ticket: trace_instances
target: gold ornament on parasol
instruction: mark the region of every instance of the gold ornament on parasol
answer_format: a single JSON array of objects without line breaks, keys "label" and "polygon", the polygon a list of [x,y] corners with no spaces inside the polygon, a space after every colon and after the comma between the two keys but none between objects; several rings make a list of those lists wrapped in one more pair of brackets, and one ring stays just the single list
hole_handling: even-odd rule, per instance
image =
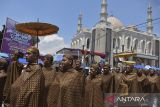
[{"label": "gold ornament on parasol", "polygon": [[22,33],[28,34],[32,36],[37,36],[37,48],[38,46],[38,36],[44,36],[54,34],[58,32],[59,28],[56,26],[48,23],[36,22],[27,22],[29,23],[24,23],[16,24],[16,30]]}]

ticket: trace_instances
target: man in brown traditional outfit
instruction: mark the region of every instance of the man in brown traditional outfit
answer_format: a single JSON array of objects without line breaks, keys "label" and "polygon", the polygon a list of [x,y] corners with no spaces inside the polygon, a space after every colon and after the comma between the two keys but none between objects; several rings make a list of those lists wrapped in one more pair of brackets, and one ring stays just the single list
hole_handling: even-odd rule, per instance
[{"label": "man in brown traditional outfit", "polygon": [[118,69],[117,68],[115,72],[113,72],[114,77],[113,82],[113,93],[122,93],[126,95],[128,94],[128,88],[127,83],[126,85],[123,81],[124,74],[122,73],[120,73],[119,68]]},{"label": "man in brown traditional outfit", "polygon": [[7,72],[7,65],[8,65],[6,60],[2,58],[0,60],[0,106],[1,106],[3,98],[3,90],[5,82],[7,75],[6,70]]},{"label": "man in brown traditional outfit", "polygon": [[90,71],[88,76],[86,80],[85,91],[85,96],[84,100],[86,101],[84,101],[85,103],[83,107],[104,107],[103,92],[102,79],[101,77],[96,75],[97,74],[98,66],[96,64],[92,64],[91,66],[90,64]]},{"label": "man in brown traditional outfit", "polygon": [[83,71],[83,69],[81,65],[81,60],[77,59],[75,62],[75,70],[78,71],[81,78],[81,80],[83,83],[83,89],[85,86],[85,75]]},{"label": "man in brown traditional outfit", "polygon": [[59,83],[60,89],[59,93],[55,92],[55,93],[59,94],[58,100],[58,104],[57,107],[82,107],[83,94],[84,90],[84,82],[83,80],[85,79],[82,79],[83,75],[75,70],[72,66],[73,62],[73,57],[70,55],[64,55],[63,57],[62,64],[61,62],[62,66],[63,72],[62,70],[61,77],[59,79]]},{"label": "man in brown traditional outfit", "polygon": [[56,76],[56,73],[55,68],[54,70],[52,66],[53,62],[53,56],[49,54],[48,54],[44,56],[44,66],[42,70],[43,70],[43,72],[45,80],[45,88],[43,98],[43,103],[44,107],[56,107],[54,99],[55,95],[54,96],[53,91],[55,91],[55,88],[52,86],[51,86],[53,82],[54,81]]},{"label": "man in brown traditional outfit", "polygon": [[133,65],[129,66],[127,64],[125,74],[123,78],[124,83],[128,85],[128,93],[136,93],[138,89],[138,82],[136,73],[133,73],[133,66],[131,66]]},{"label": "man in brown traditional outfit", "polygon": [[5,99],[5,103],[9,103],[10,101],[9,102],[10,98],[10,90],[11,86],[14,82],[20,75],[22,71],[23,67],[23,64],[19,63],[18,59],[23,57],[23,53],[19,52],[20,51],[15,51],[14,55],[13,53],[12,61],[7,70],[7,77],[5,85],[3,95],[4,93]]},{"label": "man in brown traditional outfit", "polygon": [[116,67],[114,71],[112,72],[115,73],[120,73],[120,67]]},{"label": "man in brown traditional outfit", "polygon": [[101,75],[102,79],[103,87],[103,92],[106,93],[112,93],[113,91],[113,76],[110,72],[110,67],[107,63],[105,66],[104,64],[103,70],[103,74]]},{"label": "man in brown traditional outfit", "polygon": [[150,102],[150,106],[155,107],[153,106],[157,107],[160,107],[159,99],[160,97],[158,93],[160,93],[160,85],[159,81],[160,83],[160,78],[156,73],[154,69],[149,69],[149,76],[148,74],[147,78],[149,81],[150,91],[149,92],[153,94],[150,94],[149,98],[148,98]]},{"label": "man in brown traditional outfit", "polygon": [[148,76],[147,77],[149,81],[150,89],[150,93],[160,93],[160,82],[159,84],[160,80],[160,77],[158,76],[157,75],[153,69],[150,69],[150,72]]},{"label": "man in brown traditional outfit", "polygon": [[11,88],[10,103],[10,107],[40,107],[44,105],[40,104],[41,103],[42,103],[41,99],[43,94],[44,84],[44,76],[42,70],[42,68],[37,63],[37,62],[39,55],[39,50],[35,47],[31,46],[33,47],[28,48],[26,55],[26,60],[27,58],[28,63],[26,67],[27,68],[24,68],[22,73],[12,85]]},{"label": "man in brown traditional outfit", "polygon": [[146,76],[143,74],[144,70],[140,69],[138,69],[137,72],[138,88],[137,93],[143,93],[147,92],[147,91],[149,88],[149,82]]}]

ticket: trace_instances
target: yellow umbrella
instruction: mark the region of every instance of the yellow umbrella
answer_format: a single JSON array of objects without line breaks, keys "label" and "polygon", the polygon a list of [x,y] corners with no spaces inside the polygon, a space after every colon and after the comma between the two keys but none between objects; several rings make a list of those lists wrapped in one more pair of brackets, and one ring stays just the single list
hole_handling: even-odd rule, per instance
[{"label": "yellow umbrella", "polygon": [[132,65],[136,63],[135,61],[122,61],[122,63],[124,63],[128,65]]},{"label": "yellow umbrella", "polygon": [[114,57],[125,57],[136,56],[138,54],[131,52],[126,52],[122,53],[119,53],[114,55]]}]

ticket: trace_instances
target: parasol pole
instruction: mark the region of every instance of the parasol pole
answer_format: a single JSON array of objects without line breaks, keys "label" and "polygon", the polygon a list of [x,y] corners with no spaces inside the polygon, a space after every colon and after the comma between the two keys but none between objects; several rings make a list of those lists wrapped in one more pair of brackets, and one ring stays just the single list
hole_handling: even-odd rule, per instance
[{"label": "parasol pole", "polygon": [[[37,29],[37,49],[38,47],[38,37],[39,29]],[[39,17],[37,20],[38,24],[39,22]],[[38,63],[38,58],[37,60],[37,65]]]},{"label": "parasol pole", "polygon": [[[38,37],[39,29],[37,29],[37,49],[38,47]],[[37,20],[38,24],[39,22],[39,17]]]},{"label": "parasol pole", "polygon": [[38,47],[38,29],[37,31],[37,49]]}]

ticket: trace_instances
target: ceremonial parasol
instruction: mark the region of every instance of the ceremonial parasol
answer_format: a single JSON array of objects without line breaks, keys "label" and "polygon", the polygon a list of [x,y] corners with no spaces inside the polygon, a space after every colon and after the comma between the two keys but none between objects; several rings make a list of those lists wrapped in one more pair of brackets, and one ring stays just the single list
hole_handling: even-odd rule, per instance
[{"label": "ceremonial parasol", "polygon": [[138,54],[131,52],[122,52],[124,53],[119,53],[114,55],[114,57],[125,57],[136,56]]},{"label": "ceremonial parasol", "polygon": [[28,34],[32,36],[37,36],[37,49],[38,47],[38,36],[44,36],[54,34],[58,32],[59,28],[56,26],[48,23],[36,22],[27,22],[29,23],[24,23],[16,24],[16,30],[22,33]]},{"label": "ceremonial parasol", "polygon": [[122,61],[122,63],[124,63],[128,65],[132,65],[136,63],[135,61]]}]

